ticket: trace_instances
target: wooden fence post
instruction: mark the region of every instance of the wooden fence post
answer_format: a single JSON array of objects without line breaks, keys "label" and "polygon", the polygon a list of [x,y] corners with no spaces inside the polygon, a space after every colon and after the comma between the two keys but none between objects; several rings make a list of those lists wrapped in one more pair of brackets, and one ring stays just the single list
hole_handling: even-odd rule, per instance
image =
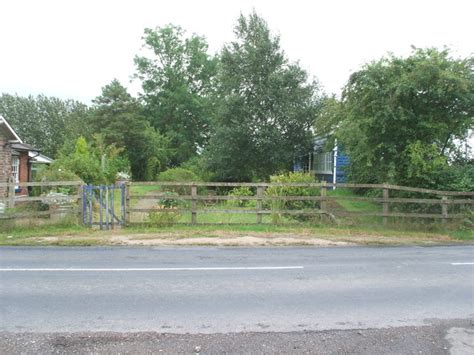
[{"label": "wooden fence post", "polygon": [[84,195],[83,186],[82,184],[77,186],[77,191],[78,211],[77,210],[78,217],[78,224],[82,225],[83,223],[84,225],[84,211],[83,206],[84,204],[83,193]]},{"label": "wooden fence post", "polygon": [[447,223],[448,215],[448,203],[447,205],[448,196],[444,195],[442,197],[442,201],[443,201],[441,205],[442,209],[442,223],[445,224]]},{"label": "wooden fence post", "polygon": [[125,184],[125,224],[127,227],[130,223],[131,219],[130,207],[131,203],[131,185],[130,181],[127,181]]},{"label": "wooden fence post", "polygon": [[327,205],[326,201],[327,193],[327,183],[326,181],[322,181],[322,185],[320,191],[320,195],[321,199],[320,204],[320,208],[322,212],[326,212],[327,210]]},{"label": "wooden fence post", "polygon": [[386,185],[385,183],[383,186],[383,198],[384,200],[382,204],[383,220],[383,225],[386,226],[388,221],[387,215],[389,214],[389,204],[387,200],[389,199],[389,190]]},{"label": "wooden fence post", "polygon": [[9,200],[8,205],[9,208],[14,208],[15,206],[15,182],[12,176],[11,178],[10,176],[9,181],[8,192],[8,196]]},{"label": "wooden fence post", "polygon": [[191,218],[192,216],[191,222],[193,225],[197,224],[197,187],[196,185],[192,185],[191,188],[192,203]]},{"label": "wooden fence post", "polygon": [[260,224],[262,223],[262,216],[261,212],[262,208],[262,202],[261,198],[263,197],[263,193],[264,189],[262,186],[257,186],[257,198],[258,198],[256,202],[257,223]]}]

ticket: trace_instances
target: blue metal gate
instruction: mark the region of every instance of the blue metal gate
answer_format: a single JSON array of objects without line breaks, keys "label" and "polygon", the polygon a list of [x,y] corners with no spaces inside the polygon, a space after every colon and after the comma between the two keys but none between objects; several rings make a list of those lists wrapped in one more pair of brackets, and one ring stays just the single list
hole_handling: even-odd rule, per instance
[{"label": "blue metal gate", "polygon": [[83,221],[85,225],[94,226],[98,226],[102,229],[112,229],[116,226],[123,226],[125,219],[125,184],[119,185],[103,185],[97,186],[87,185],[83,186]]}]

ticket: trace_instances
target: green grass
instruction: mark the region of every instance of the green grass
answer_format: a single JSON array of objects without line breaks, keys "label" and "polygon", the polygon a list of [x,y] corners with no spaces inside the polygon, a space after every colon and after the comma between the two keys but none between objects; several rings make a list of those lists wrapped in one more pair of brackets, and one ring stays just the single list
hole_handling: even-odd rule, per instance
[{"label": "green grass", "polygon": [[147,194],[147,193],[154,192],[158,193],[159,192],[159,188],[158,186],[150,185],[133,185],[132,183],[130,190],[131,195],[134,196],[143,196]]},{"label": "green grass", "polygon": [[[336,200],[338,204],[348,212],[381,212],[381,204],[375,203],[368,201],[355,201],[347,200],[339,199],[341,200]],[[343,197],[359,197],[352,190],[348,189],[339,188],[335,190],[328,190],[328,196]]]}]

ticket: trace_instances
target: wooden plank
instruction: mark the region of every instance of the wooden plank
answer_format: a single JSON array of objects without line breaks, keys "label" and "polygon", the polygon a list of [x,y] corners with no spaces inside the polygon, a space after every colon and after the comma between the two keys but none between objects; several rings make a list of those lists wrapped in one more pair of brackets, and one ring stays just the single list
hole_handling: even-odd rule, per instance
[{"label": "wooden plank", "polygon": [[[383,220],[383,225],[386,226],[388,221],[386,216],[389,214],[389,204],[385,201],[382,206],[382,211],[384,215]],[[383,198],[384,200],[388,200],[389,198],[389,189],[386,187],[384,187],[383,190]]]},{"label": "wooden plank", "polygon": [[80,225],[84,224],[84,211],[83,206],[84,202],[83,197],[83,190],[82,186],[78,186],[78,190],[77,188],[78,193],[76,197],[78,202],[78,207],[77,211],[78,217],[78,224]]},{"label": "wooden plank", "polygon": [[447,191],[435,190],[420,188],[407,187],[401,186],[391,185],[387,185],[388,188],[394,190],[398,190],[412,192],[417,192],[422,193],[439,195],[456,196],[474,196],[474,192],[470,192],[464,191],[466,192],[458,191]]},{"label": "wooden plank", "polygon": [[[209,201],[213,200],[217,201],[240,200],[253,200],[257,201],[262,200],[277,200],[300,201],[317,201],[321,200],[321,196],[270,196],[266,195],[258,196],[240,196],[218,195],[197,195],[194,199],[192,195],[178,195],[172,196],[164,194],[152,194],[154,195],[134,196],[130,197],[133,199],[152,199],[185,200],[191,200],[195,199],[201,201]],[[327,199],[331,199],[329,196]]]},{"label": "wooden plank", "polygon": [[197,222],[197,198],[196,200],[197,194],[197,187],[198,186],[194,185],[192,186],[191,187],[192,204],[191,221],[193,222],[191,222],[194,226]]},{"label": "wooden plank", "polygon": [[[85,184],[81,181],[61,181],[57,182],[21,182],[20,185],[22,187],[41,187],[60,186],[74,186],[83,185]],[[0,187],[8,187],[12,185],[12,183],[0,183]],[[18,184],[13,183],[13,186],[18,185]]]},{"label": "wooden plank", "polygon": [[[237,187],[241,186],[252,187],[316,187],[321,187],[323,183],[245,183],[223,182],[175,182],[167,181],[165,182],[134,182],[133,185],[144,186],[150,185],[153,186],[189,186],[220,187]],[[439,195],[460,196],[474,196],[474,192],[452,191],[444,191],[420,188],[409,187],[393,185],[371,184],[331,183],[327,183],[326,186],[331,187],[335,186],[339,188],[359,188],[382,189],[385,187],[392,190],[398,190],[412,192],[416,192]]]},{"label": "wooden plank", "polygon": [[125,219],[124,223],[125,225],[129,225],[130,223],[130,213],[132,209],[131,208],[131,184],[128,180],[125,185]]},{"label": "wooden plank", "polygon": [[23,197],[16,197],[15,200],[17,202],[27,202],[42,201],[40,202],[47,201],[65,201],[74,202],[80,198],[77,193],[76,195],[62,196],[39,196],[31,197],[27,196]]},{"label": "wooden plank", "polygon": [[264,187],[259,187],[261,186],[257,187],[257,196],[256,196],[258,199],[256,203],[257,217],[257,224],[261,224],[262,222],[262,214],[260,213],[262,210],[262,200],[264,192]]},{"label": "wooden plank", "polygon": [[41,211],[21,212],[9,214],[0,214],[0,220],[5,219],[27,218],[33,218],[37,217],[48,216],[56,214],[69,213],[73,214],[74,210],[73,209],[63,210],[59,210],[53,209],[55,210]]},{"label": "wooden plank", "polygon": [[[326,211],[316,210],[262,210],[258,213],[269,215],[273,213],[276,213],[292,215],[315,215],[326,214]],[[198,209],[197,211],[200,213],[206,213],[229,214],[256,214],[257,210],[256,209],[246,210],[217,209]],[[192,209],[169,209],[165,208],[161,209],[146,208],[148,209],[138,208],[132,208],[129,212],[136,213],[144,213],[155,212],[162,213],[177,212],[181,213],[192,212]]]},{"label": "wooden plank", "polygon": [[320,206],[321,210],[326,211],[327,209],[326,196],[327,198],[327,182],[325,181],[323,181],[320,191],[320,200],[321,198]]},{"label": "wooden plank", "polygon": [[15,206],[15,184],[13,184],[13,177],[10,177],[10,184],[8,190],[8,207],[10,208],[14,208]]},{"label": "wooden plank", "polygon": [[[357,217],[357,216],[362,217],[386,217],[419,218],[429,218],[438,219],[443,218],[441,214],[434,214],[412,213],[407,213],[391,212],[387,214],[374,212],[373,213],[359,212],[335,212],[336,217],[348,217],[352,216]],[[466,216],[463,214],[451,214],[447,217],[450,219],[464,218]]]},{"label": "wooden plank", "polygon": [[129,213],[143,213],[156,212],[161,213],[174,212],[185,213],[192,212],[192,209],[182,209],[164,208],[132,208],[128,209]]},{"label": "wooden plank", "polygon": [[231,183],[223,182],[172,182],[169,181],[165,182],[133,182],[133,185],[140,186],[192,186],[194,185],[200,187],[243,187],[241,186],[250,187],[271,187],[269,186],[278,187],[320,187],[322,183],[239,183],[229,182]]},{"label": "wooden plank", "polygon": [[444,196],[442,197],[443,203],[441,206],[442,208],[442,222],[444,225],[447,221],[448,217],[448,204],[445,202],[448,200],[448,196]]}]

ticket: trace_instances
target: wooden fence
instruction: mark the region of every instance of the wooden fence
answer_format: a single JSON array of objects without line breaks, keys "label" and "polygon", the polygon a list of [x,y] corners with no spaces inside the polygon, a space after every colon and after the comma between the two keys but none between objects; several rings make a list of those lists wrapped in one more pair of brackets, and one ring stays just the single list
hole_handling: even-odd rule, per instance
[{"label": "wooden fence", "polygon": [[[450,213],[450,206],[460,205],[467,206],[467,211],[471,210],[474,203],[474,192],[464,192],[442,191],[385,184],[336,184],[323,182],[319,183],[248,183],[198,182],[181,183],[173,182],[135,182],[127,184],[126,195],[126,224],[134,223],[131,214],[156,212],[161,213],[177,212],[182,213],[189,213],[191,217],[191,224],[198,224],[198,214],[255,214],[255,223],[261,224],[263,215],[279,214],[284,215],[327,216],[334,220],[337,217],[381,217],[385,225],[390,217],[434,219],[440,220],[445,224],[447,221],[466,217],[466,213]],[[338,201],[338,200],[361,201],[376,203],[381,205],[380,211],[360,212],[339,211],[335,213],[329,206],[330,201]],[[169,200],[189,201],[191,205],[187,208],[134,208],[131,201],[136,199],[143,200],[149,199],[158,201]],[[313,201],[318,202],[319,208],[298,210],[292,209],[264,209],[263,204],[269,201]],[[254,209],[198,208],[198,203],[213,201],[231,201],[233,200],[256,201]],[[319,189],[319,194],[310,196],[296,196],[267,194],[268,189],[277,187],[287,188],[294,187]],[[378,190],[381,197],[353,196],[329,196],[327,191],[333,187],[347,189],[367,189]],[[440,213],[400,212],[392,210],[391,205],[404,203],[421,206],[432,205],[441,205]],[[253,196],[236,196],[211,193],[214,189],[231,188],[248,187],[256,191]],[[131,193],[133,185],[146,186],[155,186],[164,192],[136,196]],[[425,194],[430,196],[427,198],[403,197],[391,197],[391,191]],[[170,187],[187,188],[190,194],[172,195],[165,192]],[[199,189],[204,189],[204,194],[198,193]]]},{"label": "wooden fence", "polygon": [[7,196],[2,199],[0,195],[0,202],[4,205],[5,209],[4,213],[0,213],[0,220],[22,219],[35,218],[39,217],[43,218],[58,214],[62,215],[65,214],[65,210],[61,208],[56,208],[40,211],[30,208],[22,208],[26,203],[36,202],[49,203],[53,202],[56,204],[66,203],[76,207],[75,210],[69,211],[77,215],[80,221],[82,213],[82,186],[85,184],[81,181],[63,181],[59,182],[31,182],[21,183],[21,187],[38,187],[44,189],[62,187],[71,187],[75,189],[75,193],[68,195],[60,195],[50,196],[46,195],[40,196],[15,196],[15,190],[18,185],[17,183],[0,183],[0,188],[7,188]]},{"label": "wooden fence", "polygon": [[[127,182],[125,192],[125,224],[132,224],[137,222],[132,218],[132,214],[167,213],[173,212],[189,216],[189,224],[200,224],[199,217],[205,214],[243,214],[255,216],[252,223],[259,224],[265,223],[265,216],[277,214],[291,217],[302,216],[325,216],[331,219],[350,217],[380,217],[385,225],[390,218],[415,218],[441,220],[444,224],[448,221],[466,217],[474,203],[474,192],[464,192],[442,191],[391,185],[365,184],[299,183],[234,183],[212,182],[189,182],[185,183],[169,182]],[[20,206],[25,202],[68,201],[74,208],[73,213],[77,214],[78,220],[83,222],[83,182],[77,181],[61,182],[37,182],[21,183],[22,187],[39,187],[45,189],[56,187],[75,187],[75,192],[67,196],[35,196],[15,197],[15,183],[0,183],[0,188],[7,188],[8,195],[0,200],[7,209],[7,213],[0,213],[0,220],[43,217],[65,213],[60,209],[51,209],[44,211],[15,210],[15,206]],[[380,209],[376,211],[351,212],[346,210],[334,210],[332,201],[364,201],[380,205]],[[334,187],[346,189],[369,189],[377,191],[377,197],[359,196],[343,196],[328,194]],[[268,193],[269,189],[278,187],[285,188],[301,188],[312,189],[318,194],[304,195],[281,195]],[[427,212],[408,212],[393,208],[398,204],[425,206],[440,205],[439,213]],[[313,207],[298,209],[275,207],[274,201],[284,201],[283,205],[299,201],[313,202]],[[235,196],[227,194],[231,188],[246,187],[252,189],[253,196]],[[253,208],[234,208],[228,205],[227,201],[255,201]],[[184,207],[170,208],[157,207],[159,201],[185,201]],[[139,195],[133,192],[135,186],[151,186],[154,192]],[[409,196],[405,197],[393,196],[403,193],[427,195],[422,198]],[[180,194],[169,194],[168,189],[176,188],[187,192]],[[148,201],[154,206],[140,207],[137,201]],[[456,206],[463,206],[462,214]]]}]

